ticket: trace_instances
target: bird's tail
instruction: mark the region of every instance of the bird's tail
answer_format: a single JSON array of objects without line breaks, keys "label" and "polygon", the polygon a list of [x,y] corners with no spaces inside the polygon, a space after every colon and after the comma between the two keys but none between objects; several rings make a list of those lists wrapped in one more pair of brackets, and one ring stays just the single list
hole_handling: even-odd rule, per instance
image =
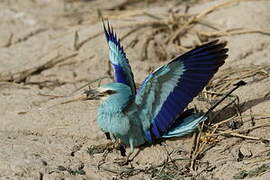
[{"label": "bird's tail", "polygon": [[178,137],[186,135],[190,133],[196,129],[200,122],[207,120],[207,116],[197,114],[193,114],[183,119],[178,123],[173,126],[167,133],[162,136],[162,138],[167,138]]}]

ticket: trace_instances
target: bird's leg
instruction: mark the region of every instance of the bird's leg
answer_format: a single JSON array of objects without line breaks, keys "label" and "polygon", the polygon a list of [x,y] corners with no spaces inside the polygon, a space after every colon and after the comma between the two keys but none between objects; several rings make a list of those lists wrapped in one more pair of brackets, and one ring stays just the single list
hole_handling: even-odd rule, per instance
[{"label": "bird's leg", "polygon": [[116,161],[115,162],[121,166],[126,165],[134,159],[130,159],[130,156],[133,154],[134,150],[133,150],[131,151],[125,156],[124,157],[115,159]]},{"label": "bird's leg", "polygon": [[119,148],[121,155],[122,156],[126,156],[126,150],[124,145],[122,144],[120,144]]},{"label": "bird's leg", "polygon": [[119,141],[121,140],[115,142],[115,149],[116,149],[120,151],[121,156],[126,156],[126,148],[124,144],[120,142],[122,141]]},{"label": "bird's leg", "polygon": [[93,154],[100,153],[102,153],[106,151],[110,152],[114,149],[120,150],[122,156],[125,156],[125,146],[111,134],[110,135],[110,136],[112,140],[105,144],[95,145],[97,146],[93,145],[89,148],[89,152]]},{"label": "bird's leg", "polygon": [[107,150],[118,149],[119,149],[120,145],[120,143],[113,134],[109,133],[110,132],[105,132],[105,134],[108,140],[108,137],[111,141],[104,145]]},{"label": "bird's leg", "polygon": [[[130,140],[130,152],[124,157],[116,159],[116,163],[120,165],[121,166],[126,165],[134,159],[130,159],[130,156],[133,154],[134,150],[133,142],[134,141]],[[120,149],[121,153],[122,156],[125,155],[125,148],[124,150],[124,154],[122,154],[123,153],[121,149],[121,145],[120,144]],[[124,147],[123,145],[122,147]]]},{"label": "bird's leg", "polygon": [[105,132],[105,135],[107,140],[111,140],[110,133],[109,132]]},{"label": "bird's leg", "polygon": [[134,155],[134,150],[132,150],[129,152],[127,156],[123,157],[124,158],[117,159],[115,160],[119,160],[115,162],[121,166],[126,165],[130,162],[132,162],[137,155],[138,155],[141,150],[139,147],[138,150],[132,158],[130,158],[133,153]]}]

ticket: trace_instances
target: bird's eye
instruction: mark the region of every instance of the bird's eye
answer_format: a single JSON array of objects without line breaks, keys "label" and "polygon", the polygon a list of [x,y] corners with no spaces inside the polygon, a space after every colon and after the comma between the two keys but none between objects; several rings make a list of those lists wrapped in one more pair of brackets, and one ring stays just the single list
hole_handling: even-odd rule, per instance
[{"label": "bird's eye", "polygon": [[110,95],[113,94],[115,94],[117,92],[112,90],[107,90],[106,93]]}]

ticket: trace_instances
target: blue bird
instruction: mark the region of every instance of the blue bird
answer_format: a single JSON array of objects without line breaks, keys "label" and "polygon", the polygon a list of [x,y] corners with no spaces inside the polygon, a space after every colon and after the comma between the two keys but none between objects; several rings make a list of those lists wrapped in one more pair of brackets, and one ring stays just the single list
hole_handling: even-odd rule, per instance
[{"label": "blue bird", "polygon": [[216,40],[198,47],[182,55],[176,57],[167,64],[157,69],[146,77],[146,78],[137,90],[134,81],[134,77],[128,60],[120,41],[109,24],[106,26],[103,21],[104,30],[109,49],[109,60],[114,70],[115,82],[104,85],[97,89],[88,91],[97,98],[101,98],[102,100],[97,113],[97,122],[102,131],[109,133],[113,137],[123,143],[130,146],[131,154],[134,150],[134,148],[147,142],[152,143],[159,139],[183,136],[193,131],[197,127],[199,123],[207,119],[206,115],[192,113],[188,110],[184,111],[187,106],[203,89],[222,65],[224,64],[226,58],[228,57],[227,52],[226,43]]}]

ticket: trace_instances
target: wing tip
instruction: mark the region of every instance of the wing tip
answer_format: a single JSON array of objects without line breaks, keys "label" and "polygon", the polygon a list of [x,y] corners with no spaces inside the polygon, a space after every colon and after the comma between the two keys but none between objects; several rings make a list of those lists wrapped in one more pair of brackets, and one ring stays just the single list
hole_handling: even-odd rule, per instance
[{"label": "wing tip", "polygon": [[[226,48],[227,44],[227,41],[225,40],[216,39],[216,40],[211,41],[207,43],[197,47],[196,49],[195,47],[195,52],[199,54],[199,53],[203,51],[207,52],[208,50],[209,54],[219,54],[216,56],[218,56],[220,61],[225,61],[226,57],[227,59],[229,55],[227,53],[229,52],[229,48]],[[197,48],[197,52],[196,50]]]},{"label": "wing tip", "polygon": [[106,26],[105,21],[102,17],[102,24],[106,38],[107,41],[113,41],[113,43],[115,38],[117,40],[116,34],[114,34],[113,29],[109,22],[109,20],[105,20],[107,21],[107,25]]},{"label": "wing tip", "polygon": [[204,48],[208,49],[208,48],[210,49],[211,48],[219,50],[224,49],[229,49],[224,47],[228,46],[227,45],[227,41],[225,40],[215,39],[217,40],[214,40],[199,46],[196,48],[206,49]]},{"label": "wing tip", "polygon": [[110,24],[108,19],[107,22],[107,27],[106,27],[104,19],[102,17],[102,23],[104,31],[106,38],[106,39],[109,43],[110,41],[117,45],[119,49],[121,49],[123,52],[124,54],[123,47],[121,44],[120,39],[119,39],[114,31],[112,26]]}]

